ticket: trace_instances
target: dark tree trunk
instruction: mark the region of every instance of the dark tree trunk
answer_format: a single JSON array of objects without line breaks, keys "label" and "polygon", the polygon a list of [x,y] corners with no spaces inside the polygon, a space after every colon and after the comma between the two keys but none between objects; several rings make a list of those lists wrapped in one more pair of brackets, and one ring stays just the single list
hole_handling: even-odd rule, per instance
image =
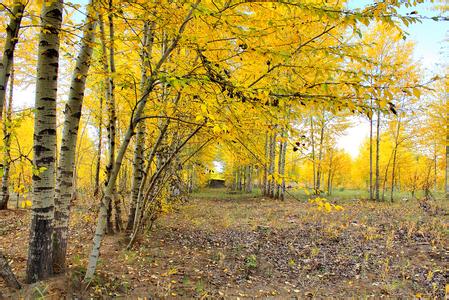
[{"label": "dark tree trunk", "polygon": [[0,199],[0,210],[7,209],[10,197],[9,188],[9,176],[11,160],[10,154],[11,142],[11,120],[13,95],[14,81],[14,66],[11,66],[11,70],[9,92],[9,99],[8,104],[5,108],[5,120],[3,123],[4,145],[3,171],[2,180],[2,185]]},{"label": "dark tree trunk", "polygon": [[98,196],[100,188],[100,173],[101,165],[102,145],[102,121],[103,101],[103,97],[100,97],[99,117],[98,130],[99,130],[98,135],[97,156],[95,171],[95,179],[94,196]]},{"label": "dark tree trunk", "polygon": [[8,286],[12,288],[18,289],[22,288],[11,269],[9,264],[5,256],[0,251],[0,277],[2,277],[5,281]]},{"label": "dark tree trunk", "polygon": [[[19,32],[24,10],[25,6],[24,1],[13,1],[12,8],[9,12],[11,13],[10,20],[9,24],[6,27],[6,37],[4,37],[4,47],[2,59],[0,62],[0,112],[3,111],[4,104],[6,99],[6,93],[8,82],[13,65],[14,55],[15,48],[18,41]],[[0,113],[0,120],[2,117]]]}]

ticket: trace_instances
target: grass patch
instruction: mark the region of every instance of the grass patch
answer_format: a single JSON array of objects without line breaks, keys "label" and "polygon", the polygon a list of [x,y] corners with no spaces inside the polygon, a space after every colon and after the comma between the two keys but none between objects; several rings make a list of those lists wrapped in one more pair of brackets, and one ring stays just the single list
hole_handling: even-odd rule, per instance
[{"label": "grass patch", "polygon": [[260,189],[253,189],[252,193],[249,193],[237,191],[232,191],[226,188],[204,188],[193,193],[192,196],[194,198],[201,199],[224,200],[236,200],[248,198],[261,196],[261,192]]}]

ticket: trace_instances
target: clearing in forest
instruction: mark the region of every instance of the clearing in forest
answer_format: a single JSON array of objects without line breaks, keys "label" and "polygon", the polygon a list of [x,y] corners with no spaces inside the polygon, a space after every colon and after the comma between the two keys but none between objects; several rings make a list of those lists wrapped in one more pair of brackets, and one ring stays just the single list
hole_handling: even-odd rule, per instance
[{"label": "clearing in forest", "polygon": [[[107,236],[104,242],[97,275],[87,289],[79,288],[94,227],[95,212],[86,206],[75,207],[70,234],[69,257],[70,270],[67,274],[30,286],[12,296],[42,295],[49,298],[72,297],[103,297],[107,296],[173,298],[209,297],[218,298],[274,297],[280,299],[314,297],[397,297],[401,298],[424,297],[444,298],[449,278],[448,202],[440,201],[396,203],[392,204],[357,200],[341,200],[337,203],[344,207],[343,211],[326,212],[317,210],[315,205],[291,199],[278,201],[249,194],[230,194],[223,190],[210,190],[193,195],[188,202],[176,207],[157,220],[149,231],[139,239],[132,250],[124,250],[126,243],[123,235]],[[24,210],[0,211],[0,249],[14,259],[11,265],[21,280],[25,275],[27,231],[29,218]],[[7,289],[0,282],[2,291]]]}]

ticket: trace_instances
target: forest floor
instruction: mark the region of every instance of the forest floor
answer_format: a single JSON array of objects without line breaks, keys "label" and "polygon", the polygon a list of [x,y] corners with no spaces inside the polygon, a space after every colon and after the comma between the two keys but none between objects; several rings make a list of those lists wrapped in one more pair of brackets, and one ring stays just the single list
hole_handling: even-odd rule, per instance
[{"label": "forest floor", "polygon": [[[184,204],[177,207],[157,220],[151,231],[139,239],[133,250],[124,250],[126,243],[123,235],[107,236],[103,244],[101,259],[95,279],[86,287],[80,284],[86,263],[95,224],[95,211],[89,207],[77,205],[73,210],[68,260],[70,269],[66,274],[32,285],[27,285],[19,292],[10,291],[0,280],[0,290],[5,298],[33,298],[58,299],[63,297],[96,298],[122,297],[143,298],[231,298],[271,297],[283,299],[306,298],[348,297],[431,298],[444,299],[449,291],[449,203],[445,201],[433,201],[423,204],[416,200],[396,203],[377,203],[359,200],[339,200],[338,204],[344,206],[344,211],[320,212],[311,204],[294,200],[279,201],[239,194],[229,194],[221,190],[200,193]],[[24,281],[26,264],[29,217],[29,210],[0,211],[0,248],[11,260],[11,264],[20,281]]]}]

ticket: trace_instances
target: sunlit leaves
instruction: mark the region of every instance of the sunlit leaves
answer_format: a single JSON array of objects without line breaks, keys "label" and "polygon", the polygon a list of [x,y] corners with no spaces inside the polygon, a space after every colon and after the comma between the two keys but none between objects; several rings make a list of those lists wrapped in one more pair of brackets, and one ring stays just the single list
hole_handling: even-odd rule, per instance
[{"label": "sunlit leaves", "polygon": [[337,211],[338,212],[344,210],[342,206],[334,204],[328,202],[328,200],[324,198],[316,197],[317,198],[312,198],[308,200],[309,203],[315,206],[318,211],[321,211],[329,213],[333,211]]}]

